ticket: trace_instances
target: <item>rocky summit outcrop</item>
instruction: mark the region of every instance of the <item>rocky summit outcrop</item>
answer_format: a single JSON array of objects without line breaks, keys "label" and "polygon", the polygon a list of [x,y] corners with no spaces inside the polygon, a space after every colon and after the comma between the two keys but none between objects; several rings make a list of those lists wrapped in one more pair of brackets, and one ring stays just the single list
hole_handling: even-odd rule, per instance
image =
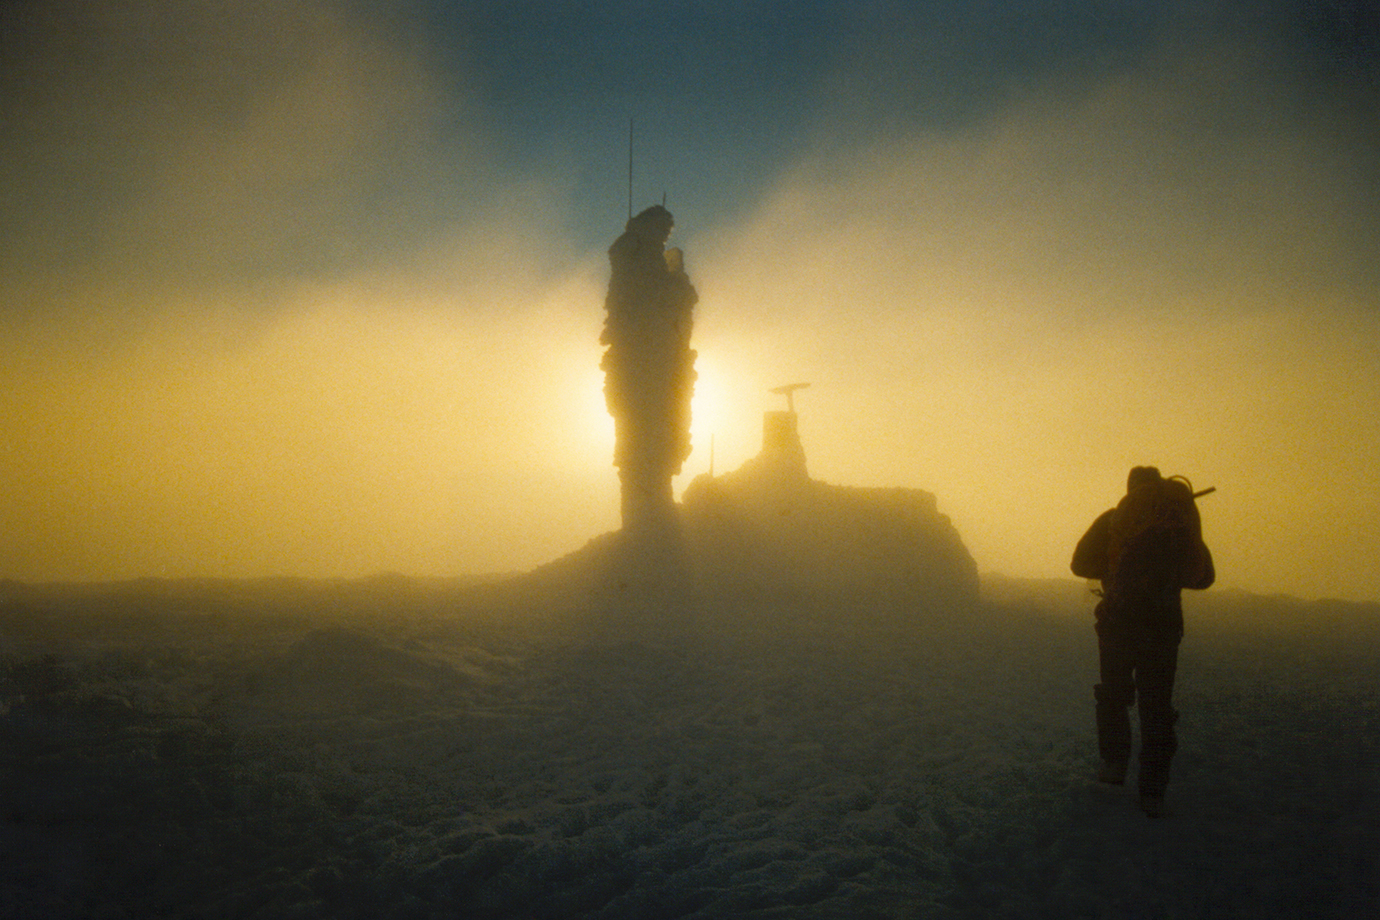
[{"label": "rocky summit outcrop", "polygon": [[712,619],[714,611],[789,610],[793,615],[862,622],[879,618],[950,615],[971,608],[979,596],[978,568],[950,519],[938,511],[935,495],[915,488],[863,488],[830,484],[809,478],[793,412],[768,412],[765,417],[763,451],[735,471],[719,476],[701,475],[690,483],[676,508],[676,525],[666,539],[653,540],[626,529],[597,537],[581,549],[513,581],[514,604],[538,595],[549,609],[590,610],[616,608],[674,610]]},{"label": "rocky summit outcrop", "polygon": [[977,566],[948,517],[939,513],[934,494],[914,488],[865,488],[834,485],[809,478],[790,414],[768,414],[763,452],[732,473],[717,477],[698,476],[684,492],[681,513],[683,539],[697,592],[705,597],[726,596],[767,601],[795,600],[826,603],[835,609],[902,610],[949,608],[975,603],[978,596]]}]

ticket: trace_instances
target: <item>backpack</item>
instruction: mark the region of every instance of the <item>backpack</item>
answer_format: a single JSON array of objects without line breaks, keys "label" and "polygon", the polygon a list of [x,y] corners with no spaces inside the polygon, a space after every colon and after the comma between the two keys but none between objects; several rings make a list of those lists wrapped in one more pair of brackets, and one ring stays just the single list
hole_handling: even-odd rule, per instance
[{"label": "backpack", "polygon": [[1109,594],[1130,598],[1137,596],[1149,599],[1167,596],[1198,582],[1206,553],[1202,539],[1201,522],[1191,485],[1185,477],[1176,476],[1142,482],[1126,494],[1113,511],[1108,522],[1107,573],[1104,582]]}]

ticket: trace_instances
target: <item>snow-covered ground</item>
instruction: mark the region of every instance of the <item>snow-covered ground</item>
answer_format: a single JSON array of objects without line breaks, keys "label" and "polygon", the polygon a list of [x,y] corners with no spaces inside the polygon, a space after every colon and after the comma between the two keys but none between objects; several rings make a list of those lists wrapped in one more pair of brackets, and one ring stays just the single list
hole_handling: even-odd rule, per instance
[{"label": "snow-covered ground", "polygon": [[491,611],[462,593],[327,591],[308,603],[245,604],[214,586],[172,594],[32,598],[10,585],[0,618],[0,917],[638,918],[821,917],[1368,917],[1380,915],[1380,713],[1377,709],[1379,608],[1221,594],[1190,598],[1177,697],[1181,740],[1164,820],[1145,819],[1127,790],[1096,785],[1092,708],[1096,661],[1088,600],[1076,585],[999,582],[978,610],[916,612],[910,623],[873,623],[863,600],[853,610],[661,608],[652,603],[553,618],[511,603]]}]

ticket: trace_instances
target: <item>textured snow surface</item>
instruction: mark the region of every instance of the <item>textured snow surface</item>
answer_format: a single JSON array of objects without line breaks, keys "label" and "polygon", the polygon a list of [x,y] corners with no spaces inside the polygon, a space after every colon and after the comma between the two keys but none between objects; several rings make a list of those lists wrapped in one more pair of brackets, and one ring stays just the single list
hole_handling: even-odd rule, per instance
[{"label": "textured snow surface", "polygon": [[437,609],[199,612],[196,608],[67,612],[12,605],[0,612],[0,917],[640,918],[823,917],[1368,917],[1380,910],[1380,814],[1375,607],[1330,613],[1241,597],[1230,610],[1190,608],[1177,697],[1181,743],[1164,820],[1145,819],[1127,789],[1098,787],[1091,708],[1097,661],[1087,602],[1022,601],[1010,592],[963,617],[917,613],[915,625],[864,627],[866,611],[718,611],[712,619],[646,607],[614,622],[558,622]]}]

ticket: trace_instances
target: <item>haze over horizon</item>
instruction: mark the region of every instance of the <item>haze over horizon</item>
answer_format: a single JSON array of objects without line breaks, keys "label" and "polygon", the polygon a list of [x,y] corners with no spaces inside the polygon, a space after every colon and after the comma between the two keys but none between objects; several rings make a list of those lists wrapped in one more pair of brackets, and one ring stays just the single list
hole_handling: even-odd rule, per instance
[{"label": "haze over horizon", "polygon": [[59,2],[6,4],[0,30],[0,577],[36,581],[165,576],[460,574],[531,569],[618,527],[618,484],[598,362],[609,247],[626,220],[628,117],[636,119],[634,208],[667,199],[698,301],[693,446],[676,491],[710,466],[727,472],[757,453],[770,386],[811,380],[796,401],[811,476],[832,483],[931,490],[985,573],[1062,578],[1082,529],[1122,494],[1128,467],[1147,462],[1219,490],[1200,505],[1223,588],[1380,601],[1380,258],[1380,13],[1359,0],[1194,3],[1189,11],[1093,0],[1021,4],[787,3],[666,5],[430,2]]}]

